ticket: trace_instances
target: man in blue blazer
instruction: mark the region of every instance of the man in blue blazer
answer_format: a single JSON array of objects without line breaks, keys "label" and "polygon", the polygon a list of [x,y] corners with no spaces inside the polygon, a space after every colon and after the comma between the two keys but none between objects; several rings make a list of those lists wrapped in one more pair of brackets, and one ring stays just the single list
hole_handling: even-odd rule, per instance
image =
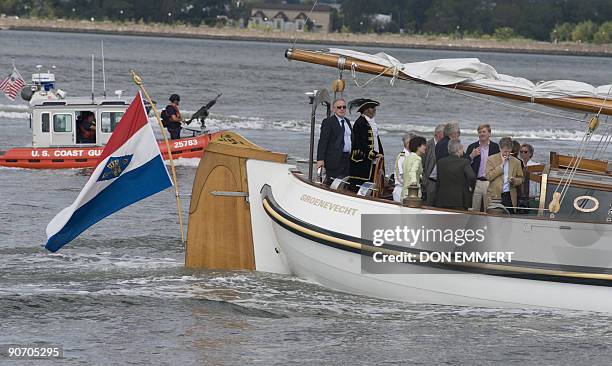
[{"label": "man in blue blazer", "polygon": [[488,157],[495,154],[499,153],[500,149],[498,144],[490,140],[491,132],[490,124],[481,124],[477,129],[479,140],[469,145],[464,156],[470,160],[472,169],[476,176],[476,182],[472,198],[472,205],[471,207],[473,211],[480,211],[483,201],[485,212],[488,205],[487,192],[489,184],[486,178],[486,169]]},{"label": "man in blue blazer", "polygon": [[324,167],[327,173],[327,181],[340,177],[348,176],[350,161],[352,128],[349,120],[345,117],[347,105],[345,99],[336,99],[332,106],[334,114],[322,121],[319,141],[317,151],[317,169]]}]

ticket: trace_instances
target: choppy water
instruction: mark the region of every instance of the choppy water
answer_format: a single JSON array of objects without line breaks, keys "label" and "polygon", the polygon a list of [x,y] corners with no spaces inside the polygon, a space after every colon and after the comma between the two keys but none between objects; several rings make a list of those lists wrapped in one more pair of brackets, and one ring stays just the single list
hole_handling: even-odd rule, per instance
[{"label": "choppy water", "polygon": [[[54,215],[72,202],[88,178],[88,170],[40,171],[0,169],[0,344],[52,343],[64,346],[65,364],[140,365],[163,364],[498,364],[610,364],[612,337],[609,316],[560,311],[482,309],[401,303],[339,293],[293,277],[242,271],[192,271],[184,269],[173,195],[169,190],[130,207],[97,224],[55,255],[39,247],[45,240],[45,226]],[[128,68],[139,70],[150,93],[162,103],[171,92],[181,93],[184,109],[193,111],[220,92],[224,93],[207,125],[213,128],[233,128],[262,146],[289,153],[293,161],[307,158],[309,108],[302,92],[330,85],[337,71],[284,60],[282,44],[0,31],[0,73],[9,72],[11,55],[24,76],[33,71],[36,64],[55,65],[58,86],[76,96],[90,93],[90,53],[99,54],[99,40],[104,39],[108,90],[124,89],[128,95],[136,93],[129,80]],[[391,90],[383,80],[376,80],[369,89],[348,88],[349,97],[366,96],[382,100],[378,115],[387,152],[399,151],[401,134],[408,129],[430,135],[436,123],[456,119],[464,126],[464,141],[476,140],[469,131],[481,122],[490,122],[497,136],[509,133],[536,146],[536,160],[544,161],[550,149],[568,152],[580,138],[575,122],[548,118],[403,82]],[[386,51],[407,62],[446,57],[476,57],[495,66],[501,72],[534,80],[573,79],[601,85],[611,82],[612,59],[598,58],[391,49]],[[26,106],[0,98],[0,150],[29,144],[31,136]],[[182,160],[178,167],[180,193],[189,195],[198,160]],[[187,213],[188,196],[182,209]],[[101,93],[101,79],[95,81]],[[554,113],[568,113],[540,107]]]}]

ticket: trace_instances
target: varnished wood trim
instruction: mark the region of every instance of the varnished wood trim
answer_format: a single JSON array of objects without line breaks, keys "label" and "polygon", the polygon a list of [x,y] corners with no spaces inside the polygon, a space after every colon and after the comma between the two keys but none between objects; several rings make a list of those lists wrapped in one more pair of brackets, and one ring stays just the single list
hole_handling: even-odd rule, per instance
[{"label": "varnished wood trim", "polygon": [[[436,86],[467,91],[471,92],[527,102],[590,112],[593,113],[600,113],[606,115],[612,115],[612,100],[607,100],[590,98],[568,97],[552,99],[546,98],[535,98],[498,91],[491,90],[483,87],[460,83],[442,86],[436,85]],[[375,75],[380,75],[388,77],[396,77],[403,80],[409,80],[428,85],[435,85],[420,79],[416,79],[402,73],[395,75],[392,68],[344,56],[336,55],[324,52],[296,49],[289,49],[284,53],[287,59],[300,61],[338,68],[339,64],[338,59],[343,56],[346,60],[343,67],[349,71],[354,64],[356,71]]]}]

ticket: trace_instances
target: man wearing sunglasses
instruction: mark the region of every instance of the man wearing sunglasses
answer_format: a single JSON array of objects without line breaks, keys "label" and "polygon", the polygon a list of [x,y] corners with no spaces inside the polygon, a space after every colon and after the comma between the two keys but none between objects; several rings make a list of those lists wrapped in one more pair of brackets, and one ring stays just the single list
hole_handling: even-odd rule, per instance
[{"label": "man wearing sunglasses", "polygon": [[525,180],[524,178],[523,188],[524,196],[526,196],[527,202],[527,207],[535,208],[537,206],[535,201],[539,198],[540,194],[540,184],[536,182],[530,180],[530,175],[527,171],[527,167],[535,165],[541,165],[536,162],[532,160],[534,152],[534,147],[530,144],[524,144],[520,146],[519,154],[525,168],[524,174]]},{"label": "man wearing sunglasses", "polygon": [[330,182],[335,178],[347,176],[349,172],[351,145],[352,128],[350,122],[346,117],[346,109],[347,107],[345,99],[336,99],[332,105],[334,114],[322,121],[319,141],[317,151],[317,169],[324,167],[327,173],[327,181]]}]

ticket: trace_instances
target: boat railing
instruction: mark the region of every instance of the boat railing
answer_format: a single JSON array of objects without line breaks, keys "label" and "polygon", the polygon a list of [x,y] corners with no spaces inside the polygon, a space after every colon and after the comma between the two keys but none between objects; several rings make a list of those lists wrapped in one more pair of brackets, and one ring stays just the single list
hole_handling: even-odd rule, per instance
[{"label": "boat railing", "polygon": [[[610,173],[608,161],[595,159],[589,159],[582,157],[578,163],[577,170],[592,172],[597,173]],[[559,154],[555,152],[551,151],[550,154],[550,163],[551,167],[557,169],[572,168],[576,163],[578,157],[574,156]]]}]

